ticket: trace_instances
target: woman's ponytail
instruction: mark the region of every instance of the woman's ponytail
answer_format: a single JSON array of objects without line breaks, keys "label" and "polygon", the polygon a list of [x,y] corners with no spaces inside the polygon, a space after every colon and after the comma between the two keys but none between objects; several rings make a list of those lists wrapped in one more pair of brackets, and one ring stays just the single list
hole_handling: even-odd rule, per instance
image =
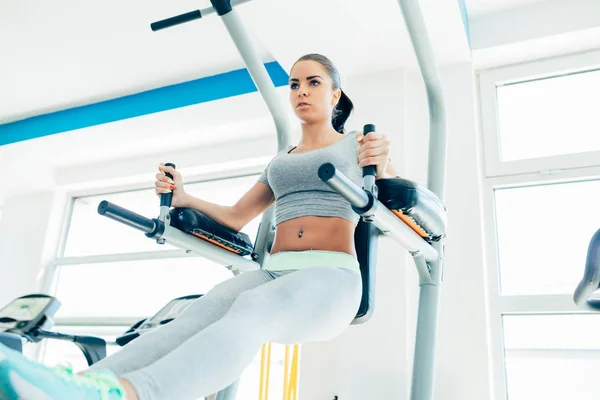
[{"label": "woman's ponytail", "polygon": [[345,124],[353,110],[353,104],[349,97],[341,90],[341,95],[339,100],[333,111],[332,118],[332,124],[334,129],[338,132],[344,134]]}]

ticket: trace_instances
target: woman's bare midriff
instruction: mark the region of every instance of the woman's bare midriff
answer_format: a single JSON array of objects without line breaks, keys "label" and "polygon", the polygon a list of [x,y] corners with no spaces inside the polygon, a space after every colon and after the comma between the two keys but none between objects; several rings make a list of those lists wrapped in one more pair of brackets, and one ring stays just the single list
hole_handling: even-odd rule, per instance
[{"label": "woman's bare midriff", "polygon": [[356,257],[354,242],[354,236],[355,226],[352,222],[342,218],[332,217],[325,217],[308,216],[297,218],[280,223],[277,227],[275,240],[271,252],[273,254],[284,251],[323,250],[327,251],[344,252]]}]

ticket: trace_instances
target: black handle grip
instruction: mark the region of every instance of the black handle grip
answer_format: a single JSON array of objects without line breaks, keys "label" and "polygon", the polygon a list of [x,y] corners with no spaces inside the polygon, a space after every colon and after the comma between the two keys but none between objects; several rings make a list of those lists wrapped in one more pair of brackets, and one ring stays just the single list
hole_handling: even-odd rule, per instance
[{"label": "black handle grip", "polygon": [[129,210],[105,200],[99,203],[98,210],[99,214],[107,217],[144,232],[145,233],[150,233],[154,231],[155,227],[154,221]]},{"label": "black handle grip", "polygon": [[[169,193],[164,193],[161,195],[160,202],[160,207],[164,206],[171,207],[173,193]],[[167,166],[171,167],[175,169],[176,168],[175,164],[171,163],[166,163],[165,166]],[[165,175],[171,179],[173,179],[173,175],[169,173],[165,173]]]},{"label": "black handle grip", "polygon": [[[368,176],[366,175],[371,175],[375,176],[377,171],[376,170],[376,165],[373,165],[369,166],[363,167],[363,177]],[[364,136],[367,136],[369,132],[374,132],[375,130],[375,125],[371,124],[366,124],[365,126],[364,124],[363,132]]]},{"label": "black handle grip", "polygon": [[320,166],[320,167],[318,171],[318,175],[321,180],[325,182],[329,180],[334,176],[336,171],[335,166],[331,163],[325,163]]},{"label": "black handle grip", "polygon": [[200,10],[196,10],[183,14],[179,15],[169,18],[155,22],[151,23],[151,27],[152,31],[156,31],[164,29],[188,22],[198,19],[202,17]]}]

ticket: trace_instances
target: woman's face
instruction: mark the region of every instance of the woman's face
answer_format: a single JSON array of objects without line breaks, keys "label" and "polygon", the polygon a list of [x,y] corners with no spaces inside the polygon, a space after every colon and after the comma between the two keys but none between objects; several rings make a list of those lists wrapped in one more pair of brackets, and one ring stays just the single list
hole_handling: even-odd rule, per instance
[{"label": "woman's face", "polygon": [[311,60],[304,60],[295,64],[291,71],[289,83],[290,87],[290,103],[298,118],[305,123],[316,123],[326,121],[331,121],[333,107],[337,104],[341,93],[340,89],[334,90],[332,80],[327,71],[319,62]]}]

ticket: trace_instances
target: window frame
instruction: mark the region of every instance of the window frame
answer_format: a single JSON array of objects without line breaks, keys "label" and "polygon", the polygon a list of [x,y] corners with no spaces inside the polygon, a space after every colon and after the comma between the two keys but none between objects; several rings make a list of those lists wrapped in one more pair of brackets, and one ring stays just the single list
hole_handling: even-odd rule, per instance
[{"label": "window frame", "polygon": [[486,177],[492,177],[533,173],[550,174],[564,170],[597,166],[600,158],[600,150],[520,160],[504,161],[500,159],[501,144],[500,139],[500,133],[498,129],[497,87],[509,84],[522,83],[539,79],[558,77],[578,73],[600,70],[600,50],[567,56],[485,70],[478,72],[480,103],[480,115],[484,164],[484,173]]},{"label": "window frame", "polygon": [[[493,399],[500,400],[508,399],[503,319],[504,315],[585,314],[598,314],[591,311],[580,309],[574,304],[572,294],[554,295],[503,295],[500,291],[500,272],[495,204],[495,190],[499,189],[560,183],[571,183],[589,180],[600,180],[600,151],[595,151],[538,158],[510,161],[501,161],[500,156],[500,142],[498,123],[496,88],[503,84],[524,82],[540,78],[558,77],[570,74],[600,69],[600,50],[493,69],[478,72],[480,133],[481,200],[482,208],[481,214],[484,237],[484,273],[486,287],[489,363],[491,371],[491,394]],[[559,350],[547,349],[539,349],[536,353],[548,355],[555,354]],[[566,351],[575,354],[581,354],[581,350]],[[574,267],[580,268],[583,277],[584,265]],[[524,354],[528,350],[517,350]]]}]

